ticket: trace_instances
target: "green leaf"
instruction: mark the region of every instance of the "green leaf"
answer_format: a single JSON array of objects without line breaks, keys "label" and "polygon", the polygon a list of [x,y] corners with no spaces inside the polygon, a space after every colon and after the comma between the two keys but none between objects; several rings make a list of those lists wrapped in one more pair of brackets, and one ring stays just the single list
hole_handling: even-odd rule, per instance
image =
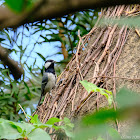
[{"label": "green leaf", "polygon": [[61,121],[63,120],[53,117],[49,119],[46,123],[46,124],[51,125],[55,125],[53,124]]},{"label": "green leaf", "polygon": [[24,0],[5,0],[6,3],[13,11],[17,12],[21,12],[23,9],[24,4]]},{"label": "green leaf", "polygon": [[[35,140],[40,138],[42,140],[46,140],[44,139],[50,140],[50,136],[43,130],[39,128],[36,129],[34,126],[28,123],[22,122],[20,123],[6,120],[2,119],[0,119],[0,139],[4,138],[7,139],[17,139],[27,137],[32,140]],[[34,119],[35,119],[36,122],[36,115]]]},{"label": "green leaf", "polygon": [[31,115],[31,119],[30,122],[34,124],[41,124],[41,122],[38,118],[38,114],[36,114],[32,117]]},{"label": "green leaf", "polygon": [[100,136],[96,139],[99,140],[105,140]]},{"label": "green leaf", "polygon": [[59,128],[63,129],[68,137],[72,138],[73,137],[74,137],[72,130],[70,129],[66,126],[59,126]]},{"label": "green leaf", "polygon": [[46,123],[48,126],[54,128],[56,130],[60,129],[59,128],[59,126],[53,125],[56,123],[61,121],[63,121],[57,118],[53,117],[49,119]]},{"label": "green leaf", "polygon": [[106,92],[112,95],[112,92],[107,90],[105,90]]},{"label": "green leaf", "polygon": [[27,88],[27,92],[30,93],[30,89],[27,84],[28,83],[24,82],[25,87]]},{"label": "green leaf", "polygon": [[16,82],[15,81],[11,83],[12,85],[12,91],[11,95],[13,95],[13,94],[18,92],[18,88]]},{"label": "green leaf", "polygon": [[9,42],[11,42],[11,38],[9,34],[9,32],[8,32],[4,30],[3,32],[5,36],[6,34],[6,40],[7,38]]},{"label": "green leaf", "polygon": [[79,131],[76,131],[73,139],[71,140],[83,140],[94,139],[95,138],[96,140],[96,137],[102,134],[103,135],[105,135],[106,131],[108,130],[109,126],[104,124],[99,124],[95,126],[81,127],[77,130]]},{"label": "green leaf", "polygon": [[43,128],[41,129],[48,127],[52,128],[52,125],[50,124],[43,124],[39,119],[37,114],[36,113],[33,117],[28,115],[31,119],[30,121],[35,127],[36,128]]},{"label": "green leaf", "polygon": [[108,130],[109,136],[110,134],[111,139],[116,140],[121,140],[120,134],[119,134],[117,130],[113,128],[109,128]]},{"label": "green leaf", "polygon": [[30,115],[31,119],[30,122],[34,124],[33,125],[36,127],[34,128],[41,128],[52,127],[52,125],[44,124],[40,121],[37,114],[36,113],[33,117],[31,116]]},{"label": "green leaf", "polygon": [[[11,126],[17,129],[19,133],[23,133],[20,135],[26,136],[26,135],[32,131],[35,127],[32,125],[28,123],[22,122],[21,123],[17,122],[9,121],[9,124],[11,124]],[[25,135],[23,135],[23,134],[24,134]]]},{"label": "green leaf", "polygon": [[99,93],[103,95],[107,98],[108,101],[108,104],[111,105],[113,101],[113,96],[111,95],[109,95],[102,90],[101,90],[97,92],[101,92]]},{"label": "green leaf", "polygon": [[104,89],[102,88],[97,87],[96,85],[86,81],[87,80],[82,80],[84,81],[80,81],[80,82],[88,92],[88,93],[93,92],[98,92],[106,97],[108,101],[108,104],[111,105],[113,101],[113,99],[112,92]]},{"label": "green leaf", "polygon": [[0,118],[0,139],[17,139],[22,138],[21,134],[18,132],[16,128],[12,127],[12,125],[8,123],[10,122],[6,120]]},{"label": "green leaf", "polygon": [[7,69],[2,70],[1,72],[6,78],[10,79],[9,74],[9,70]]},{"label": "green leaf", "polygon": [[113,100],[113,96],[108,96],[108,102],[109,106],[112,104]]},{"label": "green leaf", "polygon": [[42,124],[32,124],[36,127],[34,128],[39,128],[43,129],[49,127],[49,128],[53,128],[52,125],[45,124],[41,123]]},{"label": "green leaf", "polygon": [[44,124],[39,120],[38,115],[38,114],[33,115],[35,116],[31,116],[27,114],[27,116],[31,118],[30,121],[33,125],[39,125],[37,126],[43,125],[47,127],[49,126],[45,124]]},{"label": "green leaf", "polygon": [[28,134],[27,138],[28,136],[29,140],[51,140],[50,136],[43,130],[38,128],[36,129],[29,134]]},{"label": "green leaf", "polygon": [[45,61],[46,61],[46,58],[41,54],[37,52],[35,52],[38,54],[38,57],[39,55],[41,59]]},{"label": "green leaf", "polygon": [[126,108],[140,105],[140,95],[139,94],[129,90],[125,88],[124,88],[120,89],[121,90],[117,93],[116,100],[118,105],[121,109],[124,108],[122,109]]},{"label": "green leaf", "polygon": [[10,121],[9,123],[15,128],[17,129],[19,133],[22,133],[22,128],[19,126],[14,122]]},{"label": "green leaf", "polygon": [[63,120],[66,126],[67,126],[71,129],[75,126],[73,125],[75,124],[71,123],[70,119],[69,119],[66,117],[64,117],[64,120]]},{"label": "green leaf", "polygon": [[82,80],[84,81],[80,81],[80,82],[88,92],[89,94],[92,90],[92,92],[96,91],[98,87],[96,85],[86,81],[87,80]]},{"label": "green leaf", "polygon": [[0,38],[0,43],[6,39]]},{"label": "green leaf", "polygon": [[117,113],[115,110],[111,109],[107,110],[99,110],[98,112],[88,115],[84,117],[83,116],[82,123],[82,124],[86,125],[90,125],[101,124],[107,122],[109,120],[115,120],[116,119],[118,114]]},{"label": "green leaf", "polygon": [[75,124],[71,123],[70,119],[69,119],[66,117],[64,117],[64,121],[63,119],[64,125],[60,126],[57,126],[60,128],[64,130],[67,136],[71,138],[74,137],[73,132],[72,133],[74,125]]}]

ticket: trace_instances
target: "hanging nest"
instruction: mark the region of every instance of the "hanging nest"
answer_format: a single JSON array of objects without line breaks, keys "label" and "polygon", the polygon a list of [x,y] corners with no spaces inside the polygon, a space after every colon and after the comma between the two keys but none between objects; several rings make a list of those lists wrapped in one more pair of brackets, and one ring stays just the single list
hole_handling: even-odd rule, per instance
[{"label": "hanging nest", "polygon": [[[78,32],[79,40],[76,53],[68,64],[66,68],[58,78],[58,82],[62,78],[62,83],[55,88],[52,92],[55,96],[53,97],[48,94],[46,94],[43,104],[39,107],[36,113],[39,115],[39,119],[44,123],[51,117],[57,117],[62,118],[66,116],[72,120],[75,118],[79,118],[84,115],[88,113],[93,112],[108,105],[106,98],[98,93],[93,93],[89,94],[80,83],[81,80],[86,80],[97,85],[99,87],[104,88],[113,92],[114,96],[116,95],[116,90],[124,86],[125,85],[129,88],[138,92],[140,92],[140,75],[140,54],[139,56],[140,48],[140,30],[126,27],[127,26],[120,27],[116,24],[117,25],[107,26],[101,27],[97,26],[99,20],[103,17],[108,18],[125,16],[132,16],[140,14],[140,5],[126,6],[122,5],[122,6],[111,7],[103,9],[97,23],[90,32],[86,35],[82,37],[80,36],[80,32]],[[115,103],[113,106],[115,107]]]}]

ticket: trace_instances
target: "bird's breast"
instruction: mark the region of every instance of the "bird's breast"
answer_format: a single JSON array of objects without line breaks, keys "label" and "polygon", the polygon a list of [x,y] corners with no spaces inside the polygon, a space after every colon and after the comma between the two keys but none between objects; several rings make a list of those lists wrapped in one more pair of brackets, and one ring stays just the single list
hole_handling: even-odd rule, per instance
[{"label": "bird's breast", "polygon": [[48,82],[46,86],[45,87],[45,92],[48,92],[55,86],[56,82],[56,76],[55,75],[51,73],[47,73],[48,78]]}]

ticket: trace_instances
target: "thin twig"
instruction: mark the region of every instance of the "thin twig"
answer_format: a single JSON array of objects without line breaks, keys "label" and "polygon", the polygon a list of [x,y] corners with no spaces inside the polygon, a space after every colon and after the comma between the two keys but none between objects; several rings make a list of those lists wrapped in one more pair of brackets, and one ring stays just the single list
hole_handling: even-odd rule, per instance
[{"label": "thin twig", "polygon": [[97,77],[93,77],[86,80],[89,81],[95,78],[100,78],[98,77],[104,78],[114,79],[112,78],[124,79],[134,81],[139,81],[140,79],[140,78],[132,78],[124,77],[114,76],[116,77],[112,76],[95,76]]},{"label": "thin twig", "polygon": [[28,122],[29,122],[29,120],[24,110],[20,104],[18,104],[21,109],[23,112]]},{"label": "thin twig", "polygon": [[138,29],[135,29],[136,32],[139,37],[140,37],[140,33],[139,33]]}]

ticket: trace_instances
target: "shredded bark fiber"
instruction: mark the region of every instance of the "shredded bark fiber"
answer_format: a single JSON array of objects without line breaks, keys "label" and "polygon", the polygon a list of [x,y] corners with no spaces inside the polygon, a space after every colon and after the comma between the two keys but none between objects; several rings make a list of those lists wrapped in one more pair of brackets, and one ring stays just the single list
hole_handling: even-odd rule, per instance
[{"label": "shredded bark fiber", "polygon": [[[87,80],[95,84],[99,87],[104,88],[113,92],[114,96],[116,95],[116,90],[125,85],[129,88],[138,92],[140,92],[140,54],[139,56],[140,48],[140,38],[139,34],[140,30],[136,29],[129,28],[126,26],[120,27],[116,25],[108,25],[103,27],[97,26],[99,20],[103,17],[110,18],[114,17],[129,16],[139,15],[140,11],[140,5],[130,6],[126,6],[122,5],[122,6],[111,7],[103,9],[97,23],[90,32],[86,35],[82,37],[78,34],[80,40],[77,47],[77,51],[63,72],[58,78],[58,81],[63,78],[62,84],[55,88],[52,92],[56,95],[53,97],[47,94],[42,105],[38,109],[36,113],[39,115],[40,120],[44,123],[51,117],[57,117],[62,118],[66,116],[67,117],[73,120],[75,118],[79,119],[82,116],[88,113],[93,112],[108,105],[106,98],[98,93],[93,93],[89,95],[80,83],[80,80]],[[113,105],[115,109],[116,107],[115,102]],[[116,123],[118,126],[118,122],[116,119]]]}]

